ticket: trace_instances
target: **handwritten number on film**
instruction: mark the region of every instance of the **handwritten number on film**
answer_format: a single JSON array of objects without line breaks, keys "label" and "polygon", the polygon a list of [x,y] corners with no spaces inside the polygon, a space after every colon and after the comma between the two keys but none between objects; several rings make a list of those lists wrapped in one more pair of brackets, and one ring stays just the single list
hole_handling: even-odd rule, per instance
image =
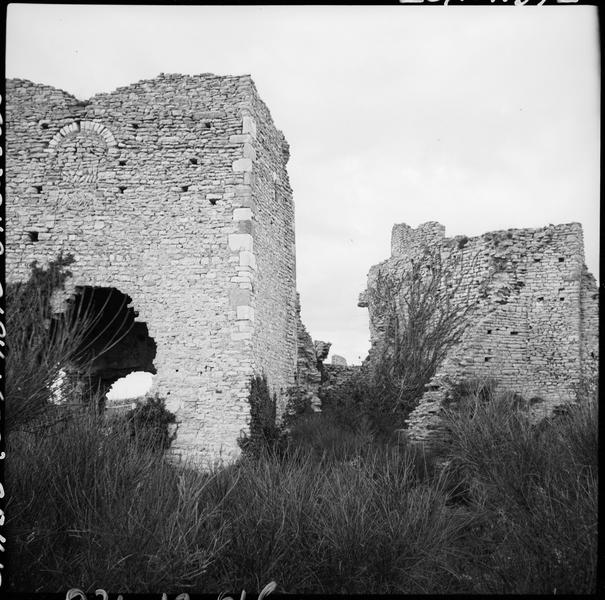
[{"label": "handwritten number on film", "polygon": [[[73,588],[66,592],[65,600],[88,600],[86,595],[81,589]],[[262,600],[276,589],[277,585],[276,582],[272,581],[263,588],[258,596],[258,600]],[[103,600],[109,600],[109,595],[104,589],[97,589],[95,592],[95,597],[99,597]],[[174,600],[190,600],[190,597],[188,593],[180,593]],[[217,600],[233,600],[233,598],[229,596],[224,596],[220,594]],[[246,592],[242,591],[240,598],[240,600],[245,600],[246,596]],[[167,594],[163,592],[161,600],[168,600]],[[123,596],[119,594],[116,600],[124,600]]]}]

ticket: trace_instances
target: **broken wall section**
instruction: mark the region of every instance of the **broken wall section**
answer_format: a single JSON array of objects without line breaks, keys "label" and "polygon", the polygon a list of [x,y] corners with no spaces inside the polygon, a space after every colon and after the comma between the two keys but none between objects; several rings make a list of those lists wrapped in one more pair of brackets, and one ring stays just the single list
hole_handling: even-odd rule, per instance
[{"label": "broken wall section", "polygon": [[580,224],[573,223],[536,229],[522,229],[492,232],[473,238],[462,237],[444,238],[444,227],[436,223],[427,223],[414,230],[404,224],[393,227],[391,258],[371,268],[368,278],[368,288],[360,297],[359,305],[369,308],[372,348],[366,363],[370,367],[379,359],[385,343],[385,323],[388,316],[380,310],[381,304],[376,295],[376,283],[380,274],[402,279],[409,271],[412,261],[424,261],[436,248],[444,264],[460,264],[460,285],[452,288],[466,296],[457,299],[461,304],[470,303],[472,309],[462,338],[440,365],[416,408],[409,416],[409,437],[415,441],[433,442],[445,435],[440,418],[442,404],[456,382],[477,378],[494,378],[500,382],[500,387],[519,393],[527,400],[533,400],[544,414],[558,405],[575,399],[577,388],[588,369],[588,356],[593,361],[597,351],[598,299],[593,278],[587,274],[584,264],[583,238]]}]

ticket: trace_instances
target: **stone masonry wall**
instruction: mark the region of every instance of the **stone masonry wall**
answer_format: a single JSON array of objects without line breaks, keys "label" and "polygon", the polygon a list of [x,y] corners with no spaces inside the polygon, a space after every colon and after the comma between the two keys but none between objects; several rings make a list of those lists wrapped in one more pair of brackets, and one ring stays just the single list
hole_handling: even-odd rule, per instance
[{"label": "stone masonry wall", "polygon": [[267,374],[268,380],[279,398],[278,415],[285,409],[287,389],[294,384],[296,369],[297,345],[297,305],[295,261],[294,205],[286,167],[289,157],[289,147],[281,131],[275,130],[267,106],[257,97],[252,107],[251,116],[256,124],[256,135],[252,177],[252,192],[255,202],[253,222],[256,263],[254,318],[258,321],[257,332],[253,341],[253,351],[256,365]]},{"label": "stone masonry wall", "polygon": [[522,229],[492,232],[470,239],[465,236],[445,238],[443,225],[432,222],[413,229],[403,223],[393,227],[391,258],[371,268],[368,278],[368,289],[360,295],[359,305],[369,307],[372,349],[368,358],[368,365],[379,359],[384,338],[385,315],[380,312],[376,291],[377,278],[384,273],[401,280],[409,272],[412,260],[423,261],[426,248],[437,249],[444,265],[457,265],[458,281],[453,285],[459,306],[472,306],[468,325],[460,343],[450,351],[430,382],[416,409],[411,413],[408,424],[410,439],[430,443],[445,434],[440,417],[441,405],[453,383],[476,378],[495,378],[501,388],[519,393],[527,400],[533,399],[540,411],[548,412],[558,405],[573,400],[582,377],[596,373],[598,346],[598,295],[594,278],[586,272],[581,224],[573,223],[534,229]]},{"label": "stone masonry wall", "polygon": [[276,392],[293,383],[296,359],[295,271],[293,205],[286,169],[287,146],[249,77],[164,75],[101,94],[84,102],[61,90],[23,80],[7,80],[7,281],[23,280],[33,259],[45,264],[63,250],[76,256],[68,294],[78,286],[111,286],[132,297],[132,305],[156,342],[154,389],[167,399],[168,408],[177,412],[179,425],[173,453],[205,461],[238,455],[237,438],[249,423],[248,391],[251,374],[265,372]]}]

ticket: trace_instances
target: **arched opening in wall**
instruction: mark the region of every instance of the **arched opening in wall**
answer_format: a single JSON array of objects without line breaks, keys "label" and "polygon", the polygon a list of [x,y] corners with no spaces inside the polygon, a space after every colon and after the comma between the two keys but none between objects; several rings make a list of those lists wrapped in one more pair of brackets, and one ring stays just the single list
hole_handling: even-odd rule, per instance
[{"label": "arched opening in wall", "polygon": [[129,296],[112,287],[81,286],[76,288],[76,293],[68,300],[64,311],[53,319],[51,330],[58,336],[62,330],[76,332],[73,356],[63,378],[63,396],[68,394],[72,401],[87,403],[94,399],[103,407],[106,400],[106,394],[115,382],[133,372],[157,373],[153,363],[156,353],[156,342],[150,337],[146,323],[134,320],[139,315],[131,305],[132,300]]},{"label": "arched opening in wall", "polygon": [[153,376],[150,372],[140,371],[134,371],[119,379],[114,383],[106,394],[107,402],[107,407],[114,407],[118,408],[138,398],[145,396],[151,390]]}]

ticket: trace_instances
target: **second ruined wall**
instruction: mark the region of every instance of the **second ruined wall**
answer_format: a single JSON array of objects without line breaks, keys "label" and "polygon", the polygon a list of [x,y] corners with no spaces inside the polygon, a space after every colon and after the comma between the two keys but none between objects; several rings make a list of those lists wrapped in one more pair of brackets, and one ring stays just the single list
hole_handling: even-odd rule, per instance
[{"label": "second ruined wall", "polygon": [[427,386],[427,390],[409,419],[409,434],[412,439],[425,441],[439,437],[441,404],[453,383],[476,378],[494,378],[502,388],[519,393],[545,411],[575,398],[577,387],[583,377],[596,369],[598,341],[598,297],[594,278],[585,271],[582,227],[576,223],[533,229],[522,229],[492,232],[475,238],[445,238],[445,228],[437,223],[427,223],[414,230],[404,224],[393,226],[391,258],[371,269],[368,279],[368,290],[361,295],[360,305],[369,307],[372,344],[368,363],[380,359],[381,346],[384,342],[384,319],[375,300],[376,280],[380,273],[401,279],[409,272],[411,260],[421,261],[426,247],[439,251],[444,264],[459,264],[460,285],[457,291],[473,306],[467,328],[460,343],[452,349]]}]

